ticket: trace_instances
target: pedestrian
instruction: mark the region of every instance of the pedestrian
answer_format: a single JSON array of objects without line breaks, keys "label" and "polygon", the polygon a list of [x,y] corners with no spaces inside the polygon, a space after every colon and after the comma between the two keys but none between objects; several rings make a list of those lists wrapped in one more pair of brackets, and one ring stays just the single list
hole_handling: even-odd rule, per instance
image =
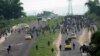
[{"label": "pedestrian", "polygon": [[54,52],[54,48],[52,48],[51,50],[52,54]]},{"label": "pedestrian", "polygon": [[38,31],[36,31],[36,35],[38,38],[39,34]]},{"label": "pedestrian", "polygon": [[38,50],[38,45],[36,45],[36,50]]},{"label": "pedestrian", "polygon": [[50,41],[48,41],[48,46],[50,46]]},{"label": "pedestrian", "polygon": [[60,52],[62,47],[60,44],[59,46]]},{"label": "pedestrian", "polygon": [[82,52],[82,48],[84,47],[80,46],[80,52]]},{"label": "pedestrian", "polygon": [[75,48],[75,44],[73,42],[73,51]]},{"label": "pedestrian", "polygon": [[84,45],[80,47],[80,51],[82,51],[82,53],[86,53],[88,50],[87,46],[85,45]]},{"label": "pedestrian", "polygon": [[11,50],[11,45],[9,45],[7,49],[8,55]]}]

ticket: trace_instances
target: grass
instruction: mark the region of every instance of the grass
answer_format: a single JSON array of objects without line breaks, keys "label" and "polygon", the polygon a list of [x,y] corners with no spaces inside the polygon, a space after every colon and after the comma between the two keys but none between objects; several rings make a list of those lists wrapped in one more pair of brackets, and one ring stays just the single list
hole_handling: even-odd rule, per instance
[{"label": "grass", "polygon": [[[35,43],[33,45],[32,49],[30,51],[29,56],[55,56],[56,53],[54,52],[53,54],[51,50],[53,47],[55,51],[56,49],[56,48],[54,44],[53,43],[54,41],[58,36],[59,31],[57,31],[54,33],[50,33],[49,31],[45,31],[45,33],[44,34],[40,33],[39,37],[37,37],[37,39]],[[47,21],[46,22],[49,26],[51,30],[57,26],[57,24],[59,24],[62,20],[62,18],[55,18]],[[50,41],[51,45],[49,47],[48,44],[47,45],[48,41]],[[36,45],[38,45],[39,49],[37,51],[36,49]]]},{"label": "grass", "polygon": [[51,30],[52,29],[56,27],[58,23],[59,24],[62,20],[62,18],[61,17],[58,17],[54,18],[51,20],[46,21],[46,22],[49,26]]},{"label": "grass", "polygon": [[[51,52],[51,48],[54,48],[55,50],[55,45],[54,47],[53,42],[56,38],[58,34],[57,32],[55,33],[50,33],[49,31],[45,31],[45,33],[43,34],[41,33],[37,40],[36,41],[36,42],[33,46],[33,47],[30,52],[29,56],[55,56],[55,52],[53,53]],[[40,49],[36,50],[35,46],[38,45],[39,48]],[[48,44],[47,45],[48,41],[50,41],[51,45],[49,47]]]}]

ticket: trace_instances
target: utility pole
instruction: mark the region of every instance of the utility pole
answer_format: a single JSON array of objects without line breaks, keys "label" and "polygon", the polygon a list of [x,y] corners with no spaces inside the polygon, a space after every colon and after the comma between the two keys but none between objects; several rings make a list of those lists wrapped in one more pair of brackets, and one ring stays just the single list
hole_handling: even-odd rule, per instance
[{"label": "utility pole", "polygon": [[68,15],[73,15],[73,11],[72,4],[72,0],[68,0]]}]

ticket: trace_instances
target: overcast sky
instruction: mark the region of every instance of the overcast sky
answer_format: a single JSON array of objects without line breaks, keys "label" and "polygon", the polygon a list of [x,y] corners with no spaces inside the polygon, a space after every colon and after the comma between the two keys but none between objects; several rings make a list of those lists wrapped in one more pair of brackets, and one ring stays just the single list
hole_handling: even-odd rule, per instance
[{"label": "overcast sky", "polygon": [[[20,1],[24,4],[22,6],[24,7],[24,11],[29,15],[31,15],[39,13],[45,10],[47,11],[51,11],[57,14],[62,15],[66,15],[68,11],[67,12],[68,8],[68,1],[66,0],[22,0]],[[73,13],[76,14],[83,14],[88,10],[86,6],[84,4],[89,0],[72,0],[72,3],[73,7],[72,5],[73,9]]]}]

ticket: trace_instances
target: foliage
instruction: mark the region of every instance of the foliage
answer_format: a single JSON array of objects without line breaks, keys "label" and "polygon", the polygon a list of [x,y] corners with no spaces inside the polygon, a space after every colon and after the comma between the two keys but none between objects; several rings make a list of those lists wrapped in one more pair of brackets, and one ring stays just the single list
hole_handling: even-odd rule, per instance
[{"label": "foliage", "polygon": [[100,28],[100,24],[99,26],[100,22],[100,6],[98,4],[100,3],[98,1],[100,0],[93,0],[95,1],[89,0],[90,1],[85,4],[87,5],[89,10],[87,12],[85,15],[92,20],[95,21],[95,22],[99,31]]},{"label": "foliage", "polygon": [[[48,32],[50,31],[45,31],[44,35],[43,33],[40,34],[33,46],[33,47],[30,52],[29,56],[56,56],[54,55],[56,54],[51,52],[51,48],[54,48],[55,51],[55,46],[53,44],[54,41],[58,35],[58,31],[57,31],[54,33]],[[59,24],[62,20],[62,17],[58,17],[54,18],[45,22],[49,25],[50,29],[52,29],[56,27],[58,23]],[[36,50],[36,47],[34,46],[38,45],[39,49],[40,50]],[[49,40],[51,44],[49,47],[47,44]]]},{"label": "foliage", "polygon": [[55,29],[53,28],[57,27],[58,23],[59,25],[62,20],[62,17],[54,17],[56,18],[52,18],[51,20],[46,21],[46,22],[50,28],[51,29]]},{"label": "foliage", "polygon": [[90,13],[94,13],[99,16],[100,16],[100,5],[99,7],[95,1],[90,1],[85,4],[88,6],[89,10],[88,12]]},{"label": "foliage", "polygon": [[28,22],[32,20],[33,20],[37,19],[33,16],[26,16],[28,17],[23,17],[16,19],[12,19],[8,20],[4,19],[0,20],[0,32],[5,30],[6,29],[11,27],[17,24],[22,23]]},{"label": "foliage", "polygon": [[100,37],[100,31],[98,31],[94,33],[91,38],[91,43],[94,44],[99,45]]},{"label": "foliage", "polygon": [[52,14],[55,15],[53,12],[46,11],[42,11],[44,12],[37,15],[37,16],[46,18],[52,16]]},{"label": "foliage", "polygon": [[21,5],[23,4],[19,1],[21,0],[0,0],[0,17],[7,19],[18,18],[24,15],[26,14],[23,12],[23,7]]},{"label": "foliage", "polygon": [[100,33],[99,28],[100,30],[100,24],[99,26],[100,22],[99,24],[100,20],[100,6],[98,6],[98,1],[100,0],[96,0],[92,1],[91,0],[87,3],[85,4],[88,6],[89,10],[85,15],[92,20],[94,20],[95,21],[98,28],[98,31],[93,34],[91,38],[91,41],[89,47],[89,52],[91,55],[92,56],[100,56],[100,42],[99,44],[100,38]]},{"label": "foliage", "polygon": [[[45,31],[45,33],[43,34],[41,33],[36,41],[36,44],[35,42],[30,52],[29,56],[55,56],[55,53],[52,53],[51,48],[56,48],[53,46],[53,42],[57,36],[58,33],[54,33],[56,34],[52,33],[48,32],[50,31]],[[48,44],[47,45],[48,41],[50,41],[51,45],[49,47]],[[37,50],[36,51],[36,47],[34,46],[38,45],[39,49]]]},{"label": "foliage", "polygon": [[99,44],[100,40],[100,31],[98,31],[94,33],[91,38],[91,42],[89,48],[89,53],[93,56],[100,56],[100,42]]}]

